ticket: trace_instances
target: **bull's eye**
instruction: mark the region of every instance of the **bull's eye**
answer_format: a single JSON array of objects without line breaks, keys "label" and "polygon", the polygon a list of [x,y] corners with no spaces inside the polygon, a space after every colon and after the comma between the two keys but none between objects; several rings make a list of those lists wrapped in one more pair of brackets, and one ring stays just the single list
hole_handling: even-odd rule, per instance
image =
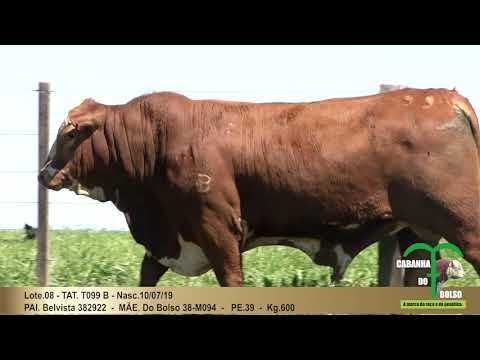
[{"label": "bull's eye", "polygon": [[73,130],[71,131],[67,134],[70,139],[73,139],[75,137],[76,133],[76,132],[77,131]]}]

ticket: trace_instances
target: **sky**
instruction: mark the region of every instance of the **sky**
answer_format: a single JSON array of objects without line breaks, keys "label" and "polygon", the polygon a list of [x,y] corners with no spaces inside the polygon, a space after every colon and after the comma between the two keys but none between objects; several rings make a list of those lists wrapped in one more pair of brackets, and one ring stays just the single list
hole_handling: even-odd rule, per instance
[{"label": "sky", "polygon": [[[69,110],[89,97],[106,104],[120,104],[145,93],[156,91],[175,91],[195,99],[218,99],[260,102],[269,101],[313,101],[336,97],[362,96],[377,93],[381,84],[397,84],[420,88],[455,88],[470,101],[476,110],[480,105],[480,71],[480,46],[470,46],[234,46],[98,46],[0,46],[0,229],[19,229],[26,223],[36,226],[37,217],[38,125],[38,92],[38,82],[49,82],[53,91],[50,96],[50,145],[53,141],[59,126]],[[111,203],[100,203],[65,190],[58,192],[49,191],[49,219],[51,229],[70,228],[128,230],[123,216]]]}]

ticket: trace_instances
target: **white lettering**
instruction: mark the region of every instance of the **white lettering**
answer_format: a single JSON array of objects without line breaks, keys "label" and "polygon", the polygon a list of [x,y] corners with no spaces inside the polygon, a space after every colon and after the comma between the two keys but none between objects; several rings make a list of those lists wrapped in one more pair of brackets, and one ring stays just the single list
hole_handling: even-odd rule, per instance
[{"label": "white lettering", "polygon": [[458,299],[462,298],[463,294],[461,290],[441,290],[440,293],[440,298],[451,299]]},{"label": "white lettering", "polygon": [[431,267],[430,260],[410,260],[406,259],[408,260],[397,260],[396,263],[397,268],[429,268]]}]

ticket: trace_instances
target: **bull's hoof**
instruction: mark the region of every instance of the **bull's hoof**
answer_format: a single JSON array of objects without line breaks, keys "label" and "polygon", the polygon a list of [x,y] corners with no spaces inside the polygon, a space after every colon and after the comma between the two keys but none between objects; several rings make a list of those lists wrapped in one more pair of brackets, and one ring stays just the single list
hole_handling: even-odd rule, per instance
[{"label": "bull's hoof", "polygon": [[344,272],[343,272],[338,268],[334,268],[334,269],[331,275],[331,282],[335,284],[339,283],[343,278]]}]

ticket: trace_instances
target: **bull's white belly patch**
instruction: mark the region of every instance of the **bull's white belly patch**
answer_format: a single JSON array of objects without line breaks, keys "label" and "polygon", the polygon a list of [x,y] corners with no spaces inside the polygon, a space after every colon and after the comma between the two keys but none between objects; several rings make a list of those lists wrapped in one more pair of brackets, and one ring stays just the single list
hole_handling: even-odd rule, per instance
[{"label": "bull's white belly patch", "polygon": [[94,200],[95,200],[103,202],[107,201],[107,198],[103,189],[103,188],[97,186],[90,189],[83,186],[77,181],[75,181],[73,186],[69,189],[74,192],[78,195],[81,195],[86,196]]},{"label": "bull's white belly patch", "polygon": [[175,273],[186,276],[197,276],[202,274],[211,269],[211,264],[200,247],[196,243],[186,241],[178,234],[178,240],[180,247],[180,253],[178,258],[170,258],[164,257],[157,260],[163,265],[170,268]]},{"label": "bull's white belly patch", "polygon": [[[201,248],[195,243],[185,241],[179,234],[178,239],[180,247],[180,253],[178,258],[173,258],[163,257],[158,260],[159,263],[167,267],[172,271],[178,274],[186,276],[198,276],[204,274],[212,268],[211,264]],[[255,248],[263,246],[276,245],[280,245],[286,241],[290,242],[291,246],[302,251],[314,260],[315,255],[321,250],[321,240],[312,238],[297,238],[275,237],[257,237],[259,238],[250,239],[244,248],[242,249],[242,253]]]},{"label": "bull's white belly patch", "polygon": [[337,257],[337,265],[338,269],[341,273],[345,272],[346,269],[352,260],[351,256],[345,252],[342,245],[341,244],[337,244],[333,249]]}]

